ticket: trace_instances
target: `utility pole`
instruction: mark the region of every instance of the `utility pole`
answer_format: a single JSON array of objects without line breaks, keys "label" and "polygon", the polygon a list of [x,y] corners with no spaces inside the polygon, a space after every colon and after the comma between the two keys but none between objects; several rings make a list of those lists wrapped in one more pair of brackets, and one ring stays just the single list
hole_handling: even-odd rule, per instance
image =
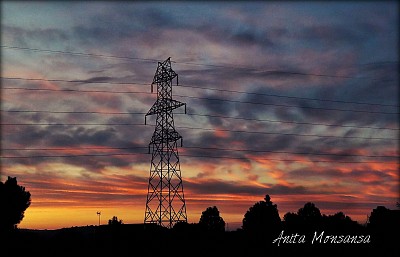
[{"label": "utility pole", "polygon": [[100,217],[101,215],[101,212],[97,212],[97,214],[99,218],[99,227],[101,223]]},{"label": "utility pole", "polygon": [[176,77],[176,85],[178,85],[178,75],[172,70],[170,58],[162,62],[158,62],[158,66],[151,86],[151,92],[153,92],[153,85],[157,85],[157,100],[145,116],[145,125],[147,115],[156,115],[156,123],[154,132],[149,145],[149,151],[152,155],[145,214],[144,223],[154,223],[171,229],[175,223],[183,221],[187,222],[186,206],[185,203],[177,144],[180,139],[182,147],[182,137],[174,128],[173,110],[184,105],[186,114],[186,104],[172,99],[172,80]]}]

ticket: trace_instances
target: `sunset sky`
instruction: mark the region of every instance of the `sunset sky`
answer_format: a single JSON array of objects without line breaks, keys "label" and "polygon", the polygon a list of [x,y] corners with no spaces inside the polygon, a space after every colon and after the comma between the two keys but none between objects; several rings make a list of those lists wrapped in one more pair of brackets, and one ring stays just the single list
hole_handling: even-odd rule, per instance
[{"label": "sunset sky", "polygon": [[32,203],[19,227],[45,229],[98,224],[97,211],[101,211],[101,224],[116,216],[125,223],[143,223],[151,156],[147,148],[154,130],[155,117],[148,117],[144,126],[144,115],[156,101],[156,94],[151,94],[150,87],[158,62],[171,57],[172,67],[179,76],[179,86],[173,86],[174,99],[187,103],[187,115],[182,108],[174,110],[175,128],[183,137],[183,147],[179,148],[182,175],[189,223],[198,222],[202,211],[215,204],[230,228],[239,227],[246,211],[268,193],[277,206],[281,217],[287,212],[295,212],[310,200],[326,215],[341,211],[363,224],[374,207],[382,205],[394,210],[399,199],[399,82],[398,63],[399,59],[398,2],[373,1],[339,2],[307,1],[289,2],[259,1],[186,2],[64,1],[1,1],[1,136],[1,182],[12,176],[32,194]]}]

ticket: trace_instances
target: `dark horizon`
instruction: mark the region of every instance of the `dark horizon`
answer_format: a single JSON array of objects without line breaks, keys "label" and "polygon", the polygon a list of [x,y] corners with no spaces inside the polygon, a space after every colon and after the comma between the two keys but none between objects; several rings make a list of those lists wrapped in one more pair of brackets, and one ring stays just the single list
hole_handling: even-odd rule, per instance
[{"label": "dark horizon", "polygon": [[268,225],[266,229],[246,229],[226,232],[212,229],[199,223],[195,224],[181,224],[170,229],[153,224],[133,224],[111,223],[107,225],[64,228],[56,230],[14,230],[5,237],[1,233],[0,237],[9,247],[3,247],[1,252],[6,255],[15,253],[16,248],[20,254],[34,254],[39,253],[43,256],[69,256],[73,254],[80,254],[100,256],[123,256],[138,252],[147,256],[158,256],[162,254],[172,254],[171,249],[164,247],[175,243],[179,245],[178,249],[184,253],[190,252],[190,256],[231,256],[259,256],[267,253],[287,256],[292,254],[318,256],[343,256],[344,251],[349,256],[396,256],[400,210],[390,213],[378,207],[374,212],[370,223],[365,227],[339,216],[321,220],[308,218],[300,222],[294,222],[289,220],[277,226]]}]

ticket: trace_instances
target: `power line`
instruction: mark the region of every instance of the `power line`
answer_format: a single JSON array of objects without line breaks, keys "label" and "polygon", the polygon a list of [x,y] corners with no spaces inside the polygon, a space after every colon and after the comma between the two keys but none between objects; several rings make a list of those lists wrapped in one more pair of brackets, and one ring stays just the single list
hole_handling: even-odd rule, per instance
[{"label": "power line", "polygon": [[[251,102],[247,101],[233,100],[218,98],[199,97],[183,95],[174,95],[176,96],[186,98],[205,100],[218,101],[230,102],[234,103],[247,104],[262,105],[266,106],[289,107],[308,109],[312,109],[332,111],[343,111],[364,113],[391,114],[400,114],[397,112],[385,112],[381,111],[361,110],[348,109],[328,108],[322,107],[304,106],[300,106],[281,104],[271,103]],[[150,92],[132,91],[118,91],[96,90],[89,90],[67,89],[49,89],[27,88],[3,87],[3,89],[14,90],[21,90],[38,91],[69,92],[102,93],[111,93],[109,94],[118,93],[122,93],[126,94],[130,93],[139,94],[151,94]]]},{"label": "power line", "polygon": [[0,125],[5,126],[153,126],[155,125],[147,124],[149,125],[137,123],[2,123]]},{"label": "power line", "polygon": [[[190,116],[195,116],[217,118],[223,118],[239,120],[254,121],[262,122],[281,123],[291,124],[306,125],[317,126],[340,127],[348,128],[367,129],[392,130],[399,130],[399,128],[376,127],[370,126],[341,125],[337,124],[316,123],[306,122],[288,121],[265,119],[261,119],[238,117],[233,116],[215,115],[205,114],[185,113]],[[93,114],[116,115],[143,115],[147,113],[143,112],[112,112],[90,111],[58,111],[36,110],[0,110],[0,112],[23,113],[41,113],[64,114]],[[97,123],[89,125],[135,125],[130,123],[123,124],[117,123],[111,123],[103,124]],[[23,125],[26,123],[5,123],[1,125]],[[43,125],[56,125],[58,124],[47,123],[43,123]],[[185,114],[183,113],[173,113],[176,114]],[[85,125],[76,123],[78,124],[73,125]],[[28,125],[35,125],[33,124],[25,124]]]},{"label": "power line", "polygon": [[395,107],[399,107],[399,105],[387,104],[376,103],[360,102],[348,101],[338,100],[322,99],[306,97],[290,96],[274,94],[248,92],[236,90],[231,90],[214,88],[195,86],[186,85],[182,85],[180,84],[179,86],[191,88],[201,89],[208,90],[223,92],[237,93],[244,94],[262,96],[266,96],[284,98],[288,98],[306,100],[319,101],[326,102],[343,103],[350,104],[367,105],[388,106]]},{"label": "power line", "polygon": [[[73,83],[90,84],[107,84],[126,85],[149,85],[149,83],[133,82],[123,82],[103,81],[92,81],[89,79],[70,80],[60,79],[53,79],[33,78],[13,77],[5,77],[1,76],[0,78],[2,79],[13,80],[35,81],[57,82]],[[108,92],[113,92],[111,91],[105,91]]]},{"label": "power line", "polygon": [[[260,93],[247,92],[243,91],[222,89],[205,87],[185,85],[180,84],[179,86],[188,88],[192,88],[216,91],[221,92],[225,92],[245,94],[252,95],[265,96],[294,99],[308,100],[317,101],[339,103],[366,105],[384,106],[393,107],[399,107],[399,105],[391,104],[374,103],[366,102],[345,101],[341,100],[322,99],[306,97],[290,96],[274,94]],[[129,85],[147,85],[150,83],[134,82],[123,82],[101,81],[93,81],[81,79],[77,80],[51,79],[32,78],[12,77],[0,77],[0,78],[10,80],[15,80],[38,81],[56,82],[77,83],[100,84],[106,84]],[[78,92],[91,92],[114,93],[148,93],[146,92],[118,91],[106,91],[108,90],[90,91],[65,90],[65,91]],[[3,89],[8,89],[13,90],[22,89],[24,88],[9,87]],[[49,89],[42,89],[45,91],[49,91]],[[41,90],[39,89],[31,89],[34,90]],[[53,91],[58,91],[57,89]]]},{"label": "power line", "polygon": [[[288,133],[275,132],[255,131],[238,130],[222,129],[195,127],[180,126],[176,128],[183,129],[199,130],[210,131],[218,131],[234,133],[258,134],[269,135],[273,135],[296,136],[310,137],[329,138],[353,139],[379,140],[394,140],[394,138],[376,137],[347,136],[320,135],[312,134]],[[4,123],[0,125],[9,126],[55,126],[78,125],[83,125],[94,126],[101,125],[108,126],[111,124],[91,123],[74,123],[70,124],[54,123]],[[122,125],[127,126],[125,125],[136,126],[145,126],[145,124],[131,123],[124,124],[112,124],[115,125]],[[149,126],[154,126],[153,124]]]},{"label": "power line", "polygon": [[120,94],[146,94],[150,95],[151,94],[150,92],[136,91],[119,91],[99,90],[92,90],[72,89],[58,89],[38,88],[29,88],[9,87],[4,87],[1,89],[12,90],[18,90],[37,91],[43,91],[62,92],[74,92],[93,93],[101,93]]},{"label": "power line", "polygon": [[[21,156],[0,156],[0,159],[18,159],[39,158],[66,158],[89,157],[99,157],[122,156],[129,156],[139,154],[149,154],[147,153],[113,153],[111,154],[90,154],[68,155],[43,155]],[[280,161],[283,162],[300,162],[323,163],[333,163],[331,162],[340,163],[388,163],[383,161],[350,161],[328,160],[308,160],[286,159],[262,158],[258,158],[258,160]],[[243,157],[225,156],[216,156],[200,155],[180,154],[180,156],[193,157],[198,158],[202,158],[235,159],[250,160],[250,158]]]},{"label": "power line", "polygon": [[115,156],[119,156],[141,154],[148,154],[146,153],[114,153],[110,154],[109,153],[105,154],[86,154],[66,155],[42,155],[22,156],[0,156],[0,158],[7,159],[17,159],[36,158],[67,158],[86,157],[100,157]]},{"label": "power line", "polygon": [[327,138],[331,138],[352,139],[362,139],[381,140],[394,140],[394,138],[371,137],[346,136],[321,135],[309,134],[289,133],[272,132],[258,131],[233,130],[225,129],[202,128],[196,127],[188,127],[180,126],[177,128],[182,129],[192,129],[196,130],[215,131],[220,131],[227,132],[240,133],[257,134],[274,135],[295,136],[314,137]]},{"label": "power line", "polygon": [[[354,157],[380,158],[398,158],[398,156],[386,155],[369,155],[359,154],[337,153],[328,153],[314,152],[316,153],[308,152],[299,152],[283,151],[265,150],[243,149],[226,148],[210,147],[203,147],[185,146],[186,149],[214,150],[219,151],[244,152],[264,153],[285,154],[311,155],[333,156]],[[85,147],[71,148],[65,147],[61,148],[55,147],[57,148],[4,148],[1,150],[8,151],[52,151],[75,150],[123,150],[142,149],[146,149],[149,147],[142,147],[136,146],[138,147]]]},{"label": "power line", "polygon": [[64,51],[58,50],[42,49],[36,48],[22,47],[3,45],[0,46],[2,48],[17,50],[25,50],[37,52],[42,52],[60,54],[72,55],[76,56],[95,57],[108,58],[119,59],[134,60],[138,61],[155,62],[157,63],[160,60],[148,58],[134,57],[118,56],[112,55],[96,54],[84,53],[80,52]]},{"label": "power line", "polygon": [[147,113],[141,112],[114,112],[94,111],[56,111],[38,110],[0,110],[2,112],[21,113],[45,113],[64,114],[103,114],[108,115],[106,114],[117,115],[125,115],[138,114],[140,115],[145,114]]},{"label": "power line", "polygon": [[383,130],[381,129],[392,130],[400,130],[397,128],[375,127],[369,126],[365,126],[345,125],[334,124],[318,123],[305,122],[289,121],[275,120],[267,119],[263,119],[247,118],[241,117],[227,116],[219,115],[199,114],[194,114],[188,113],[189,116],[200,116],[216,118],[223,118],[234,119],[252,121],[264,122],[279,123],[295,124],[302,125],[322,126],[337,127],[364,129],[378,129]]},{"label": "power line", "polygon": [[[254,67],[236,66],[224,64],[208,64],[192,62],[176,61],[171,61],[172,63],[189,65],[196,66],[201,66],[215,68],[222,68],[235,69],[245,71],[249,71],[266,73],[284,75],[290,75],[311,76],[333,78],[357,79],[370,80],[377,80],[379,79],[368,78],[349,76],[345,76],[329,74],[323,74],[300,72],[296,71],[274,70],[266,70]],[[71,55],[75,56],[94,57],[121,59],[138,61],[153,62],[159,62],[159,60],[150,58],[120,56],[99,54],[93,54],[78,52],[55,50],[24,47],[12,46],[4,45],[0,45],[1,48],[16,50],[20,50],[51,53]]]},{"label": "power line", "polygon": [[[386,163],[388,162],[380,161],[348,161],[328,160],[305,160],[289,159],[285,159],[265,158],[258,158],[258,160],[278,161],[285,162],[301,162],[322,163],[333,163],[331,162],[340,163]],[[218,158],[227,159],[234,159],[249,160],[249,158],[243,157],[223,156],[218,156],[198,155],[194,155],[180,154],[180,156],[184,156],[200,158],[215,158],[220,159]]]},{"label": "power line", "polygon": [[235,66],[224,64],[205,64],[190,62],[178,62],[174,62],[178,64],[183,64],[199,66],[206,66],[216,68],[224,68],[241,70],[267,74],[276,75],[290,75],[309,76],[322,77],[333,78],[356,79],[376,81],[381,81],[385,82],[394,81],[394,79],[384,79],[386,80],[372,78],[370,77],[360,77],[348,76],[328,74],[322,74],[302,72],[297,71],[283,70],[267,70],[253,67]]},{"label": "power line", "polygon": [[233,100],[216,98],[196,97],[192,96],[176,95],[176,96],[196,99],[207,100],[218,101],[222,101],[236,103],[252,104],[257,105],[273,106],[284,107],[291,107],[309,109],[325,110],[332,111],[347,111],[352,112],[369,113],[390,114],[400,114],[397,112],[382,112],[378,111],[358,110],[347,109],[327,108],[322,107],[302,106],[298,106],[282,104],[268,103],[253,102],[245,101]]},{"label": "power line", "polygon": [[99,146],[97,147],[79,147],[75,148],[67,147],[44,148],[2,148],[2,150],[7,151],[54,151],[73,150],[120,150],[139,149],[146,149],[149,147],[143,147],[139,146],[135,147],[111,147],[103,146]]},{"label": "power line", "polygon": [[336,153],[324,153],[318,152],[314,153],[306,152],[300,152],[282,151],[266,150],[244,149],[225,148],[209,147],[191,147],[185,146],[185,148],[193,149],[212,150],[226,151],[243,152],[267,153],[288,154],[309,155],[314,155],[333,156],[337,156],[354,157],[358,157],[379,158],[398,158],[398,156],[394,156],[386,155],[385,156],[379,155],[368,155],[358,154]]}]

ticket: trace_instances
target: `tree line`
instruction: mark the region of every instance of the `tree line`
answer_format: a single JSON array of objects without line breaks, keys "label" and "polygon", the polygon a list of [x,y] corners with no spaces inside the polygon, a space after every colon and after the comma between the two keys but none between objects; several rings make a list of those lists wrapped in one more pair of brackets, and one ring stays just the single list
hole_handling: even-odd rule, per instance
[{"label": "tree line", "polygon": [[[353,220],[341,211],[331,215],[322,214],[319,208],[313,202],[306,202],[303,207],[299,208],[297,212],[287,212],[281,220],[277,205],[272,202],[270,196],[266,195],[263,201],[257,202],[247,210],[242,221],[242,227],[237,230],[255,238],[275,238],[280,232],[284,231],[287,233],[300,233],[309,234],[318,231],[328,231],[332,233],[352,233],[358,234],[362,233],[385,234],[385,238],[398,232],[400,228],[400,210],[391,210],[383,206],[378,206],[372,210],[365,225]],[[186,224],[184,223],[177,223],[174,229],[181,230],[183,229],[205,231],[214,233],[225,232],[225,222],[216,206],[206,208],[202,213],[199,223]]]}]

